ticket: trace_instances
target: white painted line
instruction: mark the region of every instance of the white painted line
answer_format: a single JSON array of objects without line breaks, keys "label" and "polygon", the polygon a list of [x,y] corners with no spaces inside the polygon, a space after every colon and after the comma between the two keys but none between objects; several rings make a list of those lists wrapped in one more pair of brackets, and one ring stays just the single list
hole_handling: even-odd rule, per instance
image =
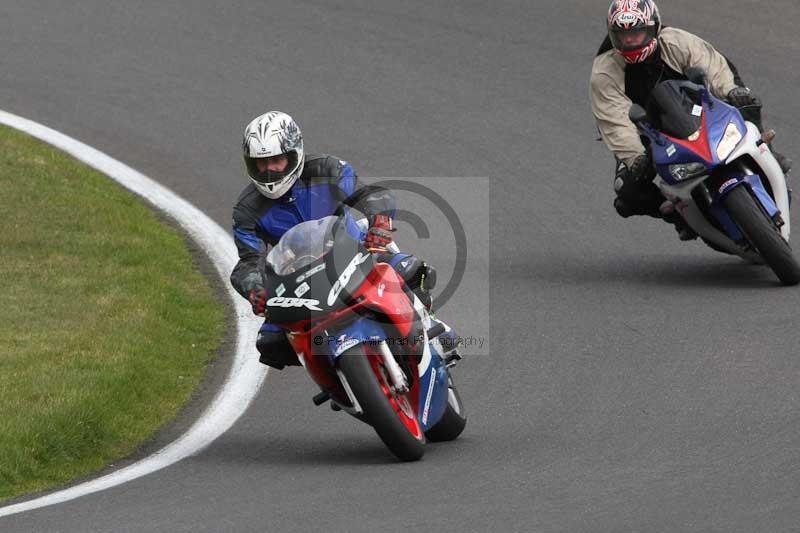
[{"label": "white painted line", "polygon": [[143,197],[174,218],[191,237],[206,253],[222,278],[235,305],[237,343],[231,372],[209,407],[184,435],[156,453],[129,466],[99,478],[28,501],[0,508],[0,517],[60,503],[113,487],[164,468],[186,457],[197,453],[230,428],[243,413],[257,393],[266,375],[266,367],[260,364],[255,354],[255,340],[261,321],[251,313],[250,306],[232,288],[227,280],[238,258],[234,243],[230,235],[201,211],[163,186],[124,164],[74,139],[42,125],[0,110],[0,123],[22,131],[64,151],[110,177],[134,193]]}]

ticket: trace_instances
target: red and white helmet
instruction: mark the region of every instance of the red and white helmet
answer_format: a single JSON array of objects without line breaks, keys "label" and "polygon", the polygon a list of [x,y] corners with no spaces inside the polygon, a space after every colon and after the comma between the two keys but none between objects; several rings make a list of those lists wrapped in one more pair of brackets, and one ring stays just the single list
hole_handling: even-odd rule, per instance
[{"label": "red and white helmet", "polygon": [[[245,128],[243,139],[243,154],[248,174],[257,189],[265,196],[272,199],[279,198],[289,190],[301,174],[304,166],[304,151],[301,131],[293,119],[287,114],[277,111],[270,111],[253,119]],[[282,171],[259,170],[257,160],[285,154],[288,159],[287,167]]]},{"label": "red and white helmet", "polygon": [[657,37],[661,28],[661,23],[658,8],[653,0],[613,0],[609,8],[607,22],[609,37],[612,44],[619,54],[623,56],[627,63],[640,63],[649,57],[657,47]]}]

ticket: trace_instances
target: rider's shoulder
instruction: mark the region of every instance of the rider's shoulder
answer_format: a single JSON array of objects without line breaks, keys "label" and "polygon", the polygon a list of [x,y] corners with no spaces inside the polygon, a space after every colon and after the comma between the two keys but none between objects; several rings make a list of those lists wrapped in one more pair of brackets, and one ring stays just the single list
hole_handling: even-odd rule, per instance
[{"label": "rider's shoulder", "polygon": [[609,77],[616,81],[624,77],[624,72],[625,68],[624,61],[621,56],[612,49],[602,53],[596,56],[593,62],[591,74],[591,81],[593,86],[599,84],[604,84],[604,78]]},{"label": "rider's shoulder", "polygon": [[603,72],[610,68],[624,67],[624,61],[620,55],[616,53],[616,51],[612,49],[604,52],[598,55],[594,58],[592,72]]},{"label": "rider's shoulder", "polygon": [[259,201],[264,197],[257,189],[253,183],[249,183],[241,192],[237,200],[236,205],[249,204]]},{"label": "rider's shoulder", "polygon": [[305,156],[305,160],[304,169],[302,175],[303,178],[325,177],[331,177],[336,178],[340,176],[344,168],[349,166],[348,162],[332,155],[326,154],[310,154]]},{"label": "rider's shoulder", "polygon": [[242,190],[234,206],[234,216],[243,217],[253,216],[262,210],[264,206],[272,202],[257,190],[251,182]]},{"label": "rider's shoulder", "polygon": [[694,60],[714,49],[712,45],[700,37],[687,31],[677,28],[670,27],[662,29],[660,33],[659,38],[661,50],[661,57],[664,62],[673,69],[681,71]]},{"label": "rider's shoulder", "polygon": [[671,27],[665,27],[660,32],[658,37],[660,42],[665,45],[671,45],[680,46],[694,43],[698,41],[702,41],[702,39],[696,35],[688,31],[679,28]]}]

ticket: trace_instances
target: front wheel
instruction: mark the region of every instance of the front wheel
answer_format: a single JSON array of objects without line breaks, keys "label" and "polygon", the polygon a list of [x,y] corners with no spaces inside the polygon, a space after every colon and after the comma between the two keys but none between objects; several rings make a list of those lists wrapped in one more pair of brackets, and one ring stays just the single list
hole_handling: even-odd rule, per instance
[{"label": "front wheel", "polygon": [[463,431],[467,421],[462,402],[457,390],[452,381],[452,378],[448,378],[448,402],[442,417],[438,422],[425,433],[427,438],[432,442],[448,441],[456,439]]},{"label": "front wheel", "polygon": [[408,399],[406,394],[399,394],[391,389],[389,380],[380,355],[366,354],[362,345],[358,345],[343,352],[338,361],[338,368],[344,375],[353,393],[364,412],[364,420],[371,424],[380,438],[397,457],[404,461],[414,461],[420,459],[424,453],[425,436]]},{"label": "front wheel", "polygon": [[739,186],[729,192],[724,202],[728,212],[747,239],[758,251],[763,258],[784,285],[795,285],[800,283],[800,266],[797,262],[788,243],[784,240],[778,229],[760,207],[745,186]]}]

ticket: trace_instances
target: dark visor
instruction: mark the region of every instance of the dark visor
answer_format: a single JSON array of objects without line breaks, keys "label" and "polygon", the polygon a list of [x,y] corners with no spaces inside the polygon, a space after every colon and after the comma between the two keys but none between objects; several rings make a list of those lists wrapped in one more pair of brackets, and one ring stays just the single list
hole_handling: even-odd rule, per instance
[{"label": "dark visor", "polygon": [[656,36],[656,26],[650,26],[640,25],[630,29],[613,29],[609,30],[609,36],[612,44],[617,50],[624,51],[633,51],[646,47]]},{"label": "dark visor", "polygon": [[296,169],[298,162],[298,154],[296,151],[286,152],[288,160],[285,170],[282,172],[274,172],[267,170],[263,172],[259,172],[257,164],[259,160],[263,161],[269,158],[258,158],[244,157],[249,176],[258,182],[267,184],[280,181]]}]

